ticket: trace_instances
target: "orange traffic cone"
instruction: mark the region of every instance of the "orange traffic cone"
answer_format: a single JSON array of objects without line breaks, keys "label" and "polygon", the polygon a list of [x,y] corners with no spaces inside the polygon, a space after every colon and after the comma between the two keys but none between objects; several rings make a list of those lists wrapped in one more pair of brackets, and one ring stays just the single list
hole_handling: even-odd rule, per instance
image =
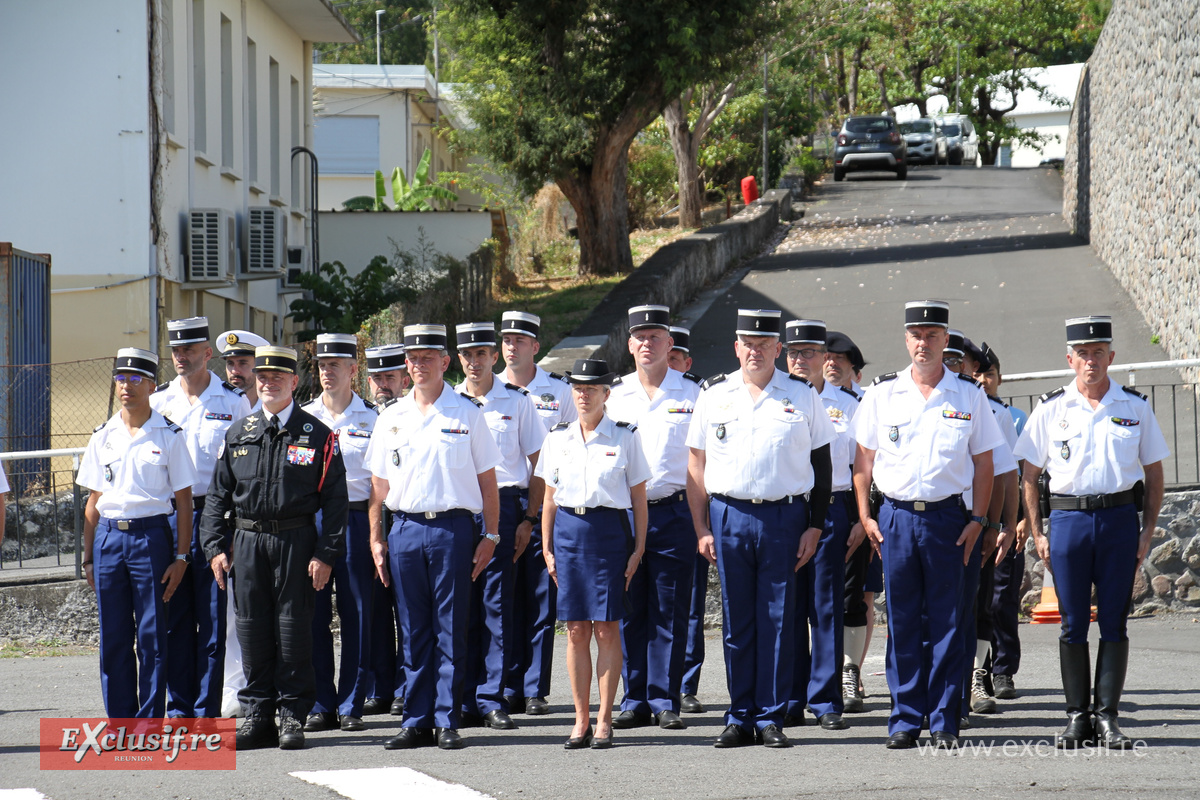
[{"label": "orange traffic cone", "polygon": [[[1044,572],[1044,580],[1039,603],[1035,605],[1031,611],[1031,624],[1061,623],[1061,617],[1059,611],[1059,605],[1052,572],[1047,568]],[[1090,611],[1091,621],[1096,621],[1097,606],[1091,606]]]}]

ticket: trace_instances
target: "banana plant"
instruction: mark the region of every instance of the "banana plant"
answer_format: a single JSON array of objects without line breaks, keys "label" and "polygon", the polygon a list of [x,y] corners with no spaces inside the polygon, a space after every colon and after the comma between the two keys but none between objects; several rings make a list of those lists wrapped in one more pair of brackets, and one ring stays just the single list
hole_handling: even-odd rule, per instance
[{"label": "banana plant", "polygon": [[345,210],[364,210],[429,211],[436,210],[432,201],[452,204],[458,200],[457,194],[429,180],[429,172],[432,152],[426,148],[414,172],[412,182],[408,181],[404,171],[399,167],[394,168],[391,179],[393,205],[389,206],[387,202],[387,186],[382,171],[375,171],[375,197],[359,196],[343,202]]}]

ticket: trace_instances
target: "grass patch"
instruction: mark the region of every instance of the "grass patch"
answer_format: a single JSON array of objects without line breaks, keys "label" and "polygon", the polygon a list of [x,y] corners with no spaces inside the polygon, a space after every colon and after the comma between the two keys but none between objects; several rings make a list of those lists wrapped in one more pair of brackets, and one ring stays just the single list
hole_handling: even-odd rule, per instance
[{"label": "grass patch", "polygon": [[519,286],[497,298],[498,309],[494,317],[498,327],[502,310],[514,308],[538,315],[542,320],[539,338],[541,350],[539,355],[543,355],[573,331],[595,307],[625,276],[615,275],[590,278],[567,277],[551,278],[526,277]]},{"label": "grass patch", "polygon": [[696,229],[675,228],[639,229],[630,234],[630,241],[633,262],[635,269],[640,266],[661,247],[695,232]]},{"label": "grass patch", "polygon": [[26,641],[7,641],[0,644],[0,659],[31,658],[42,657],[88,655],[93,655],[98,652],[98,648],[91,646],[68,643],[57,639],[47,639],[30,642]]}]

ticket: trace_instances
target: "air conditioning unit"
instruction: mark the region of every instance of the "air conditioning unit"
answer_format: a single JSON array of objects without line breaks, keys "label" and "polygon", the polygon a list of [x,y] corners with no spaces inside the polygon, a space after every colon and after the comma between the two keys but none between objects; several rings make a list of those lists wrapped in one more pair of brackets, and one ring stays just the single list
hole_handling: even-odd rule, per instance
[{"label": "air conditioning unit", "polygon": [[197,283],[220,283],[232,281],[235,261],[236,219],[234,213],[225,209],[199,208],[190,210],[188,223],[186,281]]},{"label": "air conditioning unit", "polygon": [[302,288],[299,281],[299,274],[311,272],[307,247],[288,247],[287,252],[286,272],[282,280],[282,288],[298,290]]},{"label": "air conditioning unit", "polygon": [[276,207],[249,207],[249,222],[246,228],[245,259],[245,272],[253,274],[267,274],[278,275],[284,268],[287,218],[284,211]]}]

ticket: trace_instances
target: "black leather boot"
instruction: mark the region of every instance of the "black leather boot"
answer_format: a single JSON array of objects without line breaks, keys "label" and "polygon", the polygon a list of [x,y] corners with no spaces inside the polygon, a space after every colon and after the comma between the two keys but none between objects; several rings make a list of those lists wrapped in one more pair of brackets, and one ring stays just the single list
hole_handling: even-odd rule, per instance
[{"label": "black leather boot", "polygon": [[1060,666],[1069,721],[1067,727],[1056,738],[1056,747],[1060,749],[1077,749],[1093,739],[1093,726],[1089,708],[1091,675],[1088,642],[1073,644],[1059,640]]},{"label": "black leather boot", "polygon": [[1121,732],[1118,723],[1118,707],[1126,676],[1129,652],[1129,641],[1109,642],[1101,640],[1099,644],[1095,680],[1096,742],[1110,749],[1132,749],[1133,740]]}]

